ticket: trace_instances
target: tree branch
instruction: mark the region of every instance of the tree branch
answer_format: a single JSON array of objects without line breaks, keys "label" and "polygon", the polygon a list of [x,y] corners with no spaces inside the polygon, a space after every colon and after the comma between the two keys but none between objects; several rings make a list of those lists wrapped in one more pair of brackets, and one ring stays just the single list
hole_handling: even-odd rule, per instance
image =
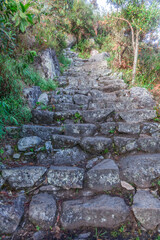
[{"label": "tree branch", "polygon": [[114,17],[114,18],[127,22],[130,27],[132,35],[132,43],[134,51],[135,51],[135,45],[134,34],[134,30],[130,22],[124,18],[118,17]]}]

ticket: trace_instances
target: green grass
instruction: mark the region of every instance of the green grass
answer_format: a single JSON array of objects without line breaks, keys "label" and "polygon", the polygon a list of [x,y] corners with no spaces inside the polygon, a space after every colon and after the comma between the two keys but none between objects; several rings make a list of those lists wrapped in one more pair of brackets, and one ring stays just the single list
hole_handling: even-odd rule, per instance
[{"label": "green grass", "polygon": [[5,134],[4,127],[7,125],[18,125],[29,122],[31,118],[31,111],[28,107],[26,102],[24,101],[22,92],[24,87],[36,86],[40,86],[41,90],[47,91],[51,90],[55,90],[57,85],[54,80],[48,79],[49,80],[44,79],[27,63],[22,59],[17,60],[8,56],[4,56],[0,55],[0,74],[1,72],[0,81],[0,138]]}]

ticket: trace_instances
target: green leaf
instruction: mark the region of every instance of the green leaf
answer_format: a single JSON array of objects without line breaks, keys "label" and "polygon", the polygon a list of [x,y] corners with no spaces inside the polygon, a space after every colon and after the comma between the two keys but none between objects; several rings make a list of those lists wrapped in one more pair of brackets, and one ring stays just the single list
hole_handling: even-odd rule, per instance
[{"label": "green leaf", "polygon": [[27,21],[31,24],[33,24],[33,19],[32,14],[26,14],[27,16]]},{"label": "green leaf", "polygon": [[20,12],[20,16],[22,19],[26,19],[26,14],[25,14],[22,12]]},{"label": "green leaf", "polygon": [[25,7],[20,1],[20,5],[23,13],[25,12]]},{"label": "green leaf", "polygon": [[25,11],[29,8],[31,4],[29,3],[28,3],[24,5]]}]

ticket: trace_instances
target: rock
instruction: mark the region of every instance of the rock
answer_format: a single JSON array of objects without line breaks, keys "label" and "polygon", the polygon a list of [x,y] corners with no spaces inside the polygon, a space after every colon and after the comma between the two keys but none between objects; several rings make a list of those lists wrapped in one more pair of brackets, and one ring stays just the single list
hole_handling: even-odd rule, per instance
[{"label": "rock", "polygon": [[21,135],[22,137],[37,136],[41,138],[42,139],[47,141],[47,140],[51,139],[52,135],[55,134],[61,134],[63,130],[62,127],[55,127],[57,126],[53,127],[48,126],[32,125],[23,125],[22,127],[22,131]]},{"label": "rock", "polygon": [[115,132],[116,128],[116,123],[112,122],[106,122],[108,123],[104,123],[100,125],[101,127],[100,132],[105,135],[113,134]]},{"label": "rock", "polygon": [[91,168],[100,161],[101,161],[105,158],[102,156],[98,156],[100,157],[96,157],[88,161],[88,162],[86,166],[87,169]]},{"label": "rock", "polygon": [[43,93],[39,96],[38,101],[40,103],[46,105],[48,105],[49,100],[48,95],[47,93]]},{"label": "rock", "polygon": [[33,240],[44,240],[45,238],[45,232],[43,231],[39,231],[35,233],[34,233],[32,237]]},{"label": "rock", "polygon": [[138,190],[134,197],[132,208],[135,216],[137,220],[141,223],[144,228],[148,230],[154,230],[160,222],[160,200],[154,197],[149,191],[143,190]]},{"label": "rock", "polygon": [[47,152],[49,153],[53,152],[52,142],[51,141],[47,141],[46,143],[45,141],[45,147]]},{"label": "rock", "polygon": [[86,232],[88,233],[82,233],[78,235],[78,238],[74,239],[74,240],[78,239],[76,240],[82,240],[87,239],[91,236],[91,232]]},{"label": "rock", "polygon": [[32,137],[27,137],[23,138],[18,141],[18,150],[21,151],[25,151],[30,148],[36,147],[36,146],[40,145],[41,141],[42,142],[41,138],[40,138],[36,136],[30,136]]},{"label": "rock", "polygon": [[136,185],[137,187],[142,188],[147,188],[152,186],[151,182],[160,176],[160,154],[142,154],[140,155],[134,155],[123,158],[120,161],[120,167],[121,179],[128,182]]},{"label": "rock", "polygon": [[102,195],[90,200],[86,200],[84,199],[67,201],[63,203],[62,212],[61,223],[63,228],[68,229],[70,230],[75,229],[82,227],[100,227],[109,228],[113,229],[120,226],[121,224],[125,222],[129,214],[129,209],[125,203],[124,200],[118,197],[113,197],[106,195]]},{"label": "rock", "polygon": [[74,148],[63,149],[65,150],[59,150],[55,153],[53,157],[54,163],[56,165],[68,165],[75,166],[77,164],[83,164],[83,163],[86,159],[88,156],[88,154],[87,154],[80,149],[76,147],[72,147]]},{"label": "rock", "polygon": [[76,43],[77,41],[76,36],[75,36],[72,34],[67,34],[66,42],[67,46],[67,48],[69,48],[73,47]]},{"label": "rock", "polygon": [[13,156],[14,159],[19,159],[21,156],[21,154],[19,153],[15,153]]},{"label": "rock", "polygon": [[118,123],[118,131],[119,133],[134,134],[139,134],[140,132],[140,124],[125,123],[121,122],[122,123]]},{"label": "rock", "polygon": [[144,134],[151,134],[155,133],[160,130],[160,124],[153,122],[154,123],[146,122],[148,123],[143,123],[142,129],[141,133]]},{"label": "rock", "polygon": [[46,109],[45,111],[39,110],[32,110],[32,119],[35,124],[51,124],[53,123],[54,113],[54,112],[47,111]]},{"label": "rock", "polygon": [[91,97],[89,96],[82,95],[78,94],[75,94],[73,98],[74,103],[78,105],[86,105],[84,104],[88,105],[89,101],[91,101]]},{"label": "rock", "polygon": [[8,145],[5,145],[6,154],[10,156],[13,155],[14,151],[15,150],[13,150],[11,145],[7,144]]},{"label": "rock", "polygon": [[39,97],[41,94],[41,92],[40,87],[36,86],[32,86],[34,87],[28,88],[23,89],[23,94],[26,99],[27,99],[29,107],[32,108],[34,108],[35,107]]},{"label": "rock", "polygon": [[160,143],[158,138],[152,137],[147,137],[145,138],[139,138],[137,142],[139,147],[141,150],[146,152],[153,153],[160,152]]},{"label": "rock", "polygon": [[105,159],[100,163],[95,166],[90,170],[87,173],[87,186],[92,189],[98,191],[107,191],[119,186],[120,186],[119,171],[118,167],[113,160],[109,159]]},{"label": "rock", "polygon": [[56,205],[56,201],[54,200],[53,196],[46,193],[41,193],[32,197],[32,199],[29,208],[29,219],[34,225],[38,225],[40,228],[48,230],[53,226],[55,219],[57,209]]},{"label": "rock", "polygon": [[23,167],[19,167],[10,169],[6,169],[2,170],[2,177],[9,182],[10,186],[16,188],[14,189],[19,189],[24,188],[33,187],[36,182],[42,177],[47,170],[45,167],[33,166],[25,166]]},{"label": "rock", "polygon": [[61,166],[51,166],[47,175],[49,184],[53,184],[54,186],[61,187],[65,189],[76,188],[81,188],[83,187],[84,171],[82,168],[73,167]]},{"label": "rock", "polygon": [[5,182],[5,181],[0,175],[0,189],[1,189],[3,185]]},{"label": "rock", "polygon": [[109,138],[101,137],[85,137],[87,138],[83,138],[81,142],[81,147],[86,151],[92,153],[92,154],[96,152],[97,153],[104,153],[105,150],[107,149],[107,150],[111,148],[112,142],[113,141]]},{"label": "rock", "polygon": [[36,155],[36,156],[38,164],[43,165],[43,166],[50,165],[54,164],[54,161],[52,157],[52,152],[51,155],[46,153],[47,152],[41,152]]},{"label": "rock", "polygon": [[91,136],[94,135],[97,129],[96,125],[92,124],[66,124],[65,127],[65,134],[68,135],[75,136],[79,136],[81,135],[83,137],[87,136]]},{"label": "rock", "polygon": [[53,144],[53,148],[64,148],[62,147],[68,148],[73,147],[80,143],[80,138],[71,137],[71,136],[58,135],[54,135],[52,136]]},{"label": "rock", "polygon": [[44,50],[38,53],[38,57],[35,58],[34,67],[35,65],[36,70],[40,73],[42,77],[48,79],[52,79],[52,81],[55,77],[60,75],[60,68],[58,60],[55,53],[54,49],[49,48],[49,49]]},{"label": "rock", "polygon": [[13,234],[16,230],[19,225],[20,222],[23,216],[24,212],[24,203],[25,199],[24,196],[20,196],[13,201],[10,198],[10,203],[6,202],[8,201],[0,200],[0,233],[3,234]]},{"label": "rock", "polygon": [[135,190],[134,187],[125,181],[121,181],[121,186],[127,190],[130,191],[134,191]]},{"label": "rock", "polygon": [[103,87],[103,91],[106,92],[111,92],[118,91],[122,89],[126,89],[127,88],[127,84],[123,83],[119,84],[118,83],[116,84],[111,84],[107,86]]},{"label": "rock", "polygon": [[149,108],[149,107],[153,109],[153,108],[156,104],[154,100],[153,101],[153,97],[149,91],[144,88],[136,87],[134,87],[130,89],[130,98],[134,100],[135,101],[139,102],[139,106],[142,107],[144,107]]},{"label": "rock", "polygon": [[146,120],[153,120],[157,115],[156,116],[156,112],[155,110],[139,109],[141,110],[137,109],[139,110],[133,110],[125,112],[120,112],[119,114],[120,116],[124,121],[132,123],[132,122],[136,123],[145,121]]},{"label": "rock", "polygon": [[112,112],[113,114],[114,110],[112,109],[102,109],[100,110],[91,110],[83,111],[82,114],[83,118],[85,122],[92,123],[104,121],[111,115]]},{"label": "rock", "polygon": [[108,56],[109,58],[109,54],[106,52],[102,52],[104,53],[99,53],[94,55],[90,57],[90,61],[91,61],[95,62],[93,61],[98,62],[105,60]]},{"label": "rock", "polygon": [[119,136],[115,137],[114,138],[114,142],[116,149],[117,147],[118,152],[123,153],[131,151],[136,150],[138,146],[137,143],[136,139],[134,138],[118,137]]}]

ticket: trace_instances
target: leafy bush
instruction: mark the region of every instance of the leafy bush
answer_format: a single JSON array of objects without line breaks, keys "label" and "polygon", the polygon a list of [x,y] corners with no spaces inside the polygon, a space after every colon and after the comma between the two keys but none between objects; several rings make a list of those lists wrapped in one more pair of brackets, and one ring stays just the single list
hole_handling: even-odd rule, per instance
[{"label": "leafy bush", "polygon": [[27,106],[23,99],[22,92],[23,88],[27,86],[31,86],[33,85],[40,86],[41,89],[46,91],[50,90],[54,90],[56,87],[56,83],[52,80],[46,80],[41,77],[31,66],[22,59],[18,60],[12,58],[8,56],[0,55],[0,74],[1,72],[0,81],[0,137],[4,132],[3,130],[5,125],[16,125],[30,121],[31,115],[30,109]]}]

